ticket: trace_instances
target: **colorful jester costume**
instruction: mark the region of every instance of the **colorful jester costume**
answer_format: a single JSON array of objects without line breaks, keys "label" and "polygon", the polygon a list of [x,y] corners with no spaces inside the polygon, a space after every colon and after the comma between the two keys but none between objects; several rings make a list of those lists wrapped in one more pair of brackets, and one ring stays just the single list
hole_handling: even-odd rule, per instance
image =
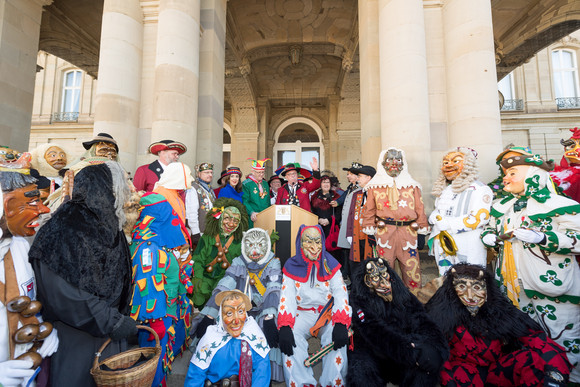
[{"label": "colorful jester costume", "polygon": [[[509,184],[503,190],[513,190],[517,181],[510,180],[513,170],[522,174],[522,192],[514,191],[516,195],[510,194],[493,205],[491,211],[492,218],[488,227],[482,235],[482,240],[490,247],[500,246],[496,271],[496,279],[504,292],[513,303],[541,325],[550,337],[568,350],[568,358],[575,367],[569,379],[574,382],[580,382],[580,286],[580,269],[573,255],[580,252],[580,205],[575,201],[556,194],[547,171],[551,165],[543,161],[539,155],[529,156],[522,155],[509,158],[501,162],[507,169],[504,183]],[[525,240],[525,234],[539,235],[537,240]]]},{"label": "colorful jester costume", "polygon": [[214,289],[225,274],[226,270],[231,264],[234,258],[241,255],[241,242],[244,231],[248,230],[248,218],[245,206],[235,199],[227,198],[219,198],[214,203],[214,207],[208,212],[205,222],[205,232],[201,237],[192,258],[194,263],[194,275],[192,279],[194,287],[193,302],[198,309],[202,309],[211,296]]},{"label": "colorful jester costume", "polygon": [[[186,293],[191,293],[192,287],[190,280],[192,264],[187,256],[184,262],[180,258],[178,247],[186,243],[177,215],[165,198],[158,194],[146,194],[141,198],[142,211],[138,222],[134,229],[131,247],[134,287],[131,305],[131,318],[152,327],[159,334],[161,341],[162,355],[154,381],[152,385],[156,386],[160,384],[169,370],[174,357],[182,351],[188,341],[191,313],[191,305]],[[139,345],[144,346],[154,346],[155,342],[149,339],[149,333],[141,331],[139,335]]]}]

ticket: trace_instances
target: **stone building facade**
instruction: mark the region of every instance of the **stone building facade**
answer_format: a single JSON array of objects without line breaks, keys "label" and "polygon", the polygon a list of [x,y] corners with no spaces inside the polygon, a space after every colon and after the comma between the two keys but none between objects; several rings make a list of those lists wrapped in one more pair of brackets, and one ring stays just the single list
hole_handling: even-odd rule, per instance
[{"label": "stone building facade", "polygon": [[[479,151],[483,179],[491,179],[497,173],[493,160],[502,148],[502,127],[535,139],[533,130],[518,124],[501,124],[508,117],[548,113],[549,75],[545,66],[522,71],[538,71],[541,95],[534,96],[530,87],[524,110],[499,114],[497,81],[523,64],[529,67],[535,53],[580,28],[580,1],[550,0],[539,2],[504,0],[485,1],[475,0],[228,0],[6,0],[0,4],[0,91],[0,135],[2,142],[23,149],[45,139],[79,142],[70,130],[84,131],[83,140],[98,132],[108,132],[118,140],[123,164],[130,171],[152,159],[144,152],[150,142],[168,137],[185,143],[189,149],[182,159],[189,164],[212,160],[221,171],[225,136],[231,138],[229,161],[247,171],[246,158],[272,158],[274,167],[289,158],[302,156],[302,162],[317,153],[324,168],[338,171],[355,159],[373,165],[382,147],[395,146],[405,149],[412,174],[429,190],[442,154],[452,146],[469,146]],[[65,92],[53,88],[63,84],[68,64],[37,55],[38,49],[58,56],[82,70],[78,123],[67,122],[62,110]],[[35,86],[44,88],[43,98],[34,100]],[[512,73],[518,88],[524,85],[518,82],[519,69]],[[551,111],[561,117],[571,112]],[[34,78],[36,64],[43,68]]]}]

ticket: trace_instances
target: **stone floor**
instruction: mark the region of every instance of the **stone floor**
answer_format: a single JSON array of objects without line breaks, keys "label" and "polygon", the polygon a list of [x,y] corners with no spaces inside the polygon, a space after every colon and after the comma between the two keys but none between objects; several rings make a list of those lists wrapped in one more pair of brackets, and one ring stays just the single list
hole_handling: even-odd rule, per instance
[{"label": "stone floor", "polygon": [[[186,374],[192,354],[190,351],[186,351],[183,355],[174,361],[173,366],[173,370],[167,381],[167,387],[182,387],[184,384]],[[421,251],[420,255],[422,274],[422,279],[423,285],[433,279],[439,274],[433,257],[427,255],[426,251]],[[312,339],[310,345],[309,352],[313,352],[321,348],[318,340]],[[321,369],[320,363],[314,367],[314,375],[320,375]],[[273,383],[271,387],[283,387],[285,383]]]}]

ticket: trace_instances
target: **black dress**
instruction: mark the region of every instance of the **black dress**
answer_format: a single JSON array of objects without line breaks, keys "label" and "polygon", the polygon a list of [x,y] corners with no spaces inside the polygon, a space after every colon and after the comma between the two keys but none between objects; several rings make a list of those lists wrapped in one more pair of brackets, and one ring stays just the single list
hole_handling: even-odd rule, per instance
[{"label": "black dress", "polygon": [[[30,249],[29,258],[34,269],[38,288],[38,298],[43,304],[42,314],[45,320],[52,322],[58,331],[59,343],[58,351],[52,356],[50,378],[52,386],[95,386],[89,371],[96,352],[109,335],[117,328],[128,313],[129,290],[131,283],[130,255],[126,239],[119,229],[119,224],[115,211],[111,173],[106,164],[85,167],[76,177],[72,200],[63,204],[39,231]],[[111,342],[102,355],[101,360],[126,349],[126,340]]]}]

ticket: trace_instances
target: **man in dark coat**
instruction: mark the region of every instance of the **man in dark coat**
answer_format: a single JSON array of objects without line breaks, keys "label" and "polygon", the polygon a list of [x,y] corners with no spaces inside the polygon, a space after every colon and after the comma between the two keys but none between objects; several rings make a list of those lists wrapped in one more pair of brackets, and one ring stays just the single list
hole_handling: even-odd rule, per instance
[{"label": "man in dark coat", "polygon": [[358,265],[353,274],[350,302],[353,311],[352,326],[354,333],[354,350],[349,353],[348,386],[384,386],[388,382],[403,386],[411,386],[424,387],[437,385],[439,372],[449,353],[445,338],[434,322],[430,319],[420,303],[410,292],[387,262],[381,258],[366,259],[363,265]]},{"label": "man in dark coat", "polygon": [[51,363],[51,385],[56,386],[95,386],[94,382],[89,372],[96,352],[107,338],[113,339],[102,354],[103,359],[126,349],[126,338],[136,333],[136,323],[128,314],[131,279],[131,261],[127,241],[122,231],[124,221],[123,206],[130,194],[122,168],[116,161],[85,167],[76,175],[72,199],[64,204],[38,232],[29,254],[36,276],[39,300],[43,303],[43,316],[57,328],[60,342],[59,351],[53,355]]},{"label": "man in dark coat", "polygon": [[148,152],[159,157],[157,160],[149,164],[143,165],[137,168],[134,175],[133,184],[138,191],[152,192],[156,182],[158,181],[166,166],[179,160],[179,156],[186,152],[187,150],[186,146],[179,142],[171,140],[163,140],[150,144]]},{"label": "man in dark coat", "polygon": [[447,273],[443,284],[425,306],[429,314],[443,332],[449,342],[450,354],[441,371],[441,386],[452,386],[566,386],[571,366],[567,359],[565,350],[547,335],[537,323],[516,307],[502,294],[489,273],[481,266],[466,264],[455,264]]}]

